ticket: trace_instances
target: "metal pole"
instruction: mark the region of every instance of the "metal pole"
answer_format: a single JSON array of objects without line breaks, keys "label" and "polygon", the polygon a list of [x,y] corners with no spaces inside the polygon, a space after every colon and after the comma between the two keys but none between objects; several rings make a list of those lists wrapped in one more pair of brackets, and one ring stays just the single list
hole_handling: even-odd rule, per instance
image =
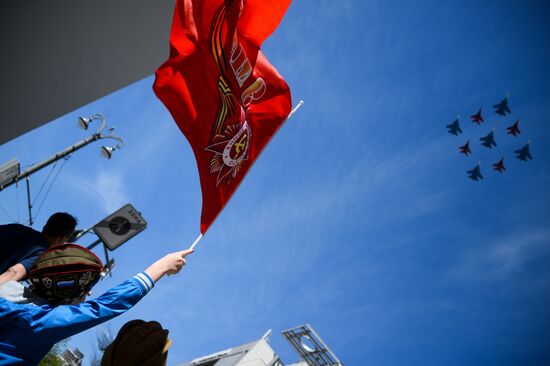
[{"label": "metal pole", "polygon": [[[70,239],[74,241],[75,241],[79,239],[88,233],[93,229],[93,226],[90,227],[79,232],[74,236],[75,237]],[[97,240],[101,241],[100,239]]]},{"label": "metal pole", "polygon": [[109,256],[107,248],[108,247],[104,244],[106,243],[103,243],[103,247],[106,260],[106,263],[108,263],[110,259]]},{"label": "metal pole", "polygon": [[98,239],[91,244],[87,246],[87,249],[91,250],[93,248],[99,244],[103,242],[102,241],[101,239]]},{"label": "metal pole", "polygon": [[28,205],[29,221],[29,225],[31,226],[33,225],[32,214],[32,207],[30,193],[30,180],[28,176],[26,178],[26,186]]},{"label": "metal pole", "polygon": [[60,159],[78,150],[92,142],[105,137],[98,133],[96,133],[59,152],[53,156],[27,169],[14,178],[3,185],[0,185],[0,191],[1,191],[11,185],[24,178],[28,178],[32,174],[51,164]]}]

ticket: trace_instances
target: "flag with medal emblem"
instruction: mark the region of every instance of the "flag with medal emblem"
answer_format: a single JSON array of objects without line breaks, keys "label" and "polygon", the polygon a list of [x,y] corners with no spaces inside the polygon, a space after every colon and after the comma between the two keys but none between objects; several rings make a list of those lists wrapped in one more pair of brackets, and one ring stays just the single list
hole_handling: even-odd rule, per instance
[{"label": "flag with medal emblem", "polygon": [[290,0],[177,0],[170,38],[170,57],[157,71],[153,88],[158,98],[165,104],[182,132],[191,144],[197,162],[203,198],[200,232],[205,233],[235,191],[255,160],[289,115],[292,103],[289,87],[279,73],[267,60],[260,50],[261,44],[275,30],[290,4]]}]

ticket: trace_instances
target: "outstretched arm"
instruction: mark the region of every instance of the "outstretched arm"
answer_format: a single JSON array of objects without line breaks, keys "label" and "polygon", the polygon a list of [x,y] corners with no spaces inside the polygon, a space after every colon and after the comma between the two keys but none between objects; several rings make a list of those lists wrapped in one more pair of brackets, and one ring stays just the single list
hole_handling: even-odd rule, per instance
[{"label": "outstretched arm", "polygon": [[122,314],[133,306],[150,291],[156,282],[166,274],[174,274],[179,272],[186,263],[185,258],[193,250],[185,250],[169,254],[156,261],[143,272],[113,288],[94,300],[90,300],[74,305],[61,305],[54,308],[37,308],[37,313],[33,317],[33,328],[35,333],[39,332],[44,336],[57,341],[68,337],[102,323]]},{"label": "outstretched arm", "polygon": [[8,269],[7,271],[0,275],[0,285],[1,285],[11,280],[19,281],[25,278],[26,276],[26,272],[25,268],[22,264],[18,263]]},{"label": "outstretched arm", "polygon": [[186,263],[185,257],[194,251],[191,249],[171,253],[158,260],[146,269],[145,271],[151,278],[155,282],[157,282],[166,274],[170,275],[178,273]]}]

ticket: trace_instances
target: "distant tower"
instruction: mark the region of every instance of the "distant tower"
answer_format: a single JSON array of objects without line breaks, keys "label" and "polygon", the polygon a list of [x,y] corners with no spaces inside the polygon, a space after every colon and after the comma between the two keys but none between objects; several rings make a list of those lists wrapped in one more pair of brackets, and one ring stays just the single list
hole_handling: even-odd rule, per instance
[{"label": "distant tower", "polygon": [[287,330],[282,333],[290,344],[293,346],[300,356],[305,362],[301,362],[290,366],[344,366],[329,348],[316,333],[308,323],[304,325]]}]

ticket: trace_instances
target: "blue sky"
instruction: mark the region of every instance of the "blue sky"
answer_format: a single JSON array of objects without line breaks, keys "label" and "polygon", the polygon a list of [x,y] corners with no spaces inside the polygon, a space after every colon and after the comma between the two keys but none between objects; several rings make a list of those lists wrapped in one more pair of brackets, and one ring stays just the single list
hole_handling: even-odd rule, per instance
[{"label": "blue sky", "polygon": [[[268,329],[273,328],[272,346],[288,364],[297,358],[278,332],[309,322],[345,365],[543,365],[550,357],[550,170],[550,130],[548,126],[550,43],[550,5],[541,1],[415,1],[294,1],[276,33],[264,44],[263,51],[290,84],[295,104],[302,98],[305,104],[270,144],[235,195],[204,238],[180,275],[163,279],[151,294],[125,315],[107,324],[114,333],[129,319],[159,320],[169,330],[174,343],[169,354],[171,365],[259,338]],[[0,147],[2,160],[18,157],[23,165],[36,163],[88,135],[76,127],[76,117],[102,112],[127,144],[108,161],[101,159],[97,142],[69,158],[36,219],[40,229],[51,212],[63,210],[76,214],[82,227],[88,227],[130,201],[149,222],[148,229],[112,253],[118,263],[112,277],[96,287],[96,295],[147,267],[150,262],[166,253],[188,247],[198,234],[201,200],[198,175],[190,147],[152,91],[152,76],[72,112]],[[26,220],[25,186],[2,191],[0,201],[14,219]],[[72,338],[71,343],[90,356],[95,345],[95,329]],[[512,116],[500,117],[491,112],[491,106],[509,93]],[[533,160],[525,163],[514,158],[512,152],[530,139]],[[494,127],[498,147],[485,151],[477,141]],[[464,134],[456,137],[447,133],[445,127],[460,113]],[[485,180],[470,182],[464,173],[480,161]],[[467,118],[482,106],[487,122],[477,127]],[[457,148],[470,137],[474,152],[469,158],[458,154]],[[522,134],[514,139],[504,131],[518,117]],[[33,196],[50,170],[46,169],[32,177]],[[500,175],[490,168],[503,155],[508,170]],[[2,223],[12,220],[2,211]],[[95,239],[84,236],[83,245]]]}]

